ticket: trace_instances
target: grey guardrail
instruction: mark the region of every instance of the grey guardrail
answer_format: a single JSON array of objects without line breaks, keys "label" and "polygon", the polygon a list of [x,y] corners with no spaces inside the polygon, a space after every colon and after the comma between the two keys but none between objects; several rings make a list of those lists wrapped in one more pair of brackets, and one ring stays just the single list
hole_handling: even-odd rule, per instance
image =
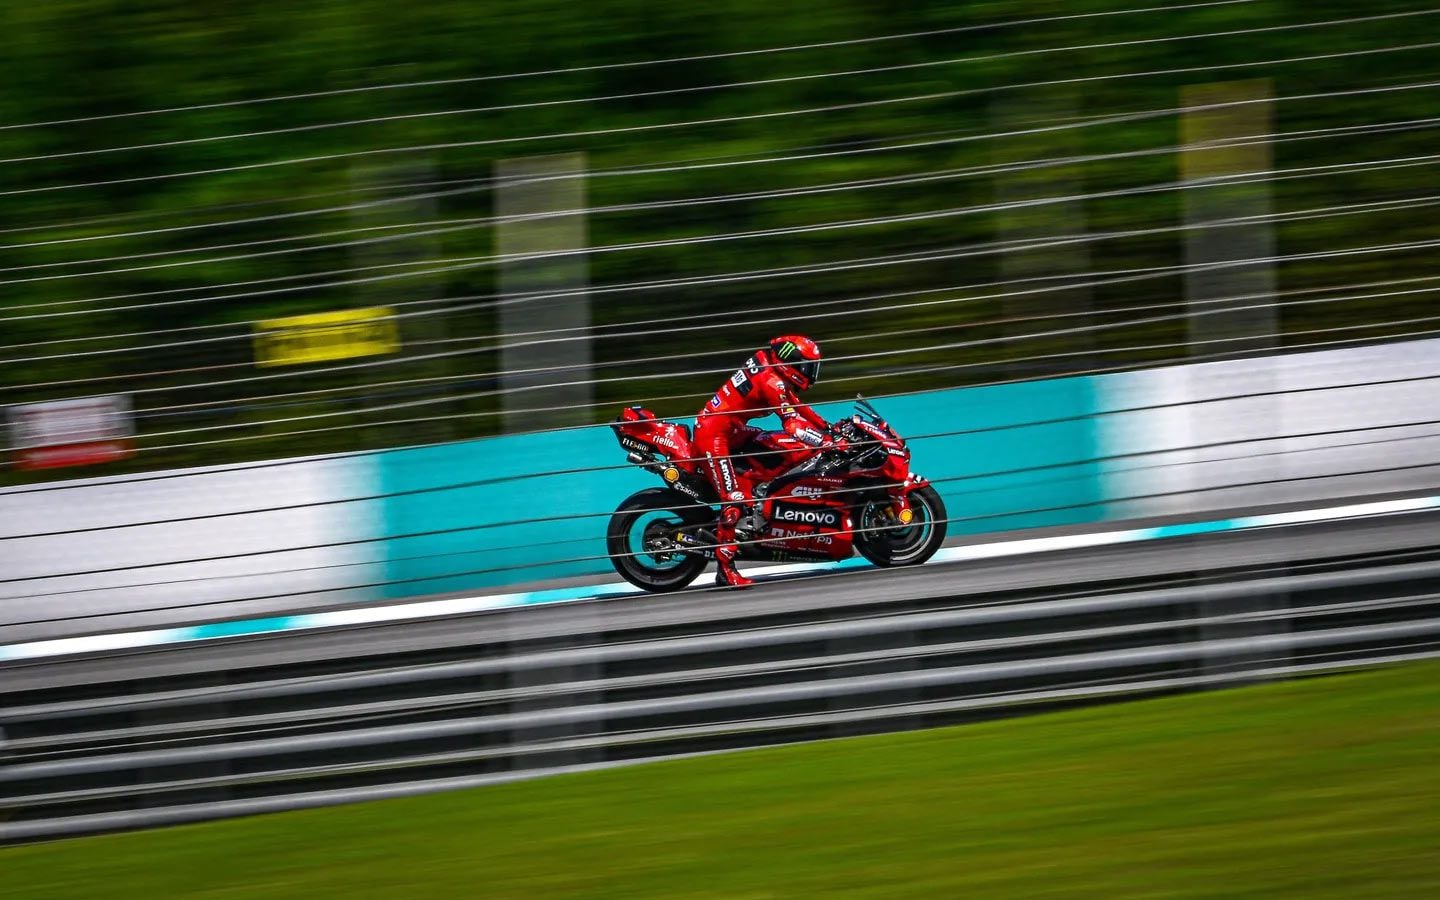
[{"label": "grey guardrail", "polygon": [[394,667],[341,675],[259,681],[243,686],[182,689],[104,700],[85,700],[11,707],[0,714],[4,721],[21,722],[45,718],[181,706],[200,700],[218,702],[315,694],[561,666],[594,665],[618,660],[680,656],[700,651],[724,652],[788,642],[827,640],[949,627],[978,626],[989,622],[1042,618],[1185,603],[1218,603],[1250,595],[1334,589],[1440,576],[1440,561],[1387,566],[1361,572],[1337,572],[1258,579],[1238,584],[1205,585],[995,606],[799,626],[785,626],[702,636],[517,654],[509,656],[428,666]]},{"label": "grey guardrail", "polygon": [[[813,739],[815,730],[845,726],[912,727],[982,710],[1139,694],[1440,654],[1440,562],[1037,601],[982,604],[956,596],[957,607],[677,637],[624,635],[618,643],[496,653],[486,659],[290,677],[257,669],[255,681],[222,689],[182,688],[133,695],[120,683],[112,697],[32,703],[0,713],[9,737],[0,774],[12,820],[0,825],[0,840],[22,840],[425,792],[767,742]],[[355,698],[361,690],[403,691],[404,696]],[[457,689],[475,678],[499,683]]]},{"label": "grey guardrail", "polygon": [[[563,683],[550,686],[550,693],[581,693],[652,686],[690,677],[703,678],[761,674],[800,667],[836,666],[883,661],[894,657],[895,651],[886,649],[706,668],[697,672],[665,672],[649,675],[609,678],[600,681]],[[18,750],[165,736],[214,730],[227,725],[233,728],[257,727],[316,720],[314,710],[295,711],[101,730],[67,732],[57,735],[11,741],[11,749]],[[1160,632],[1174,628],[1170,620],[1095,628],[1079,629],[1024,636],[927,644],[918,655],[929,656],[1021,646],[1034,647]],[[499,689],[423,696],[419,698],[336,705],[325,709],[325,718],[396,712],[425,712],[440,708],[524,699],[528,692],[524,689]],[[1210,627],[1274,619],[1274,612],[1203,617],[1191,620],[1187,625]],[[1343,606],[1332,605],[1306,609],[1302,615],[1309,616],[1364,608],[1374,603]],[[1440,604],[1440,596],[1406,598],[1405,603],[1414,606]],[[935,616],[930,620],[952,621],[951,616]],[[142,702],[138,708],[152,708]]]},{"label": "grey guardrail", "polygon": [[[541,767],[515,772],[387,784],[366,788],[317,791],[296,795],[76,816],[30,822],[0,824],[0,841],[10,842],[60,837],[69,835],[188,823],[226,817],[252,815],[418,795],[501,784],[554,775],[603,770],[645,760],[625,760],[599,763]],[[802,724],[838,725],[879,718],[892,718],[924,713],[960,711],[1102,697],[1173,691],[1322,673],[1342,669],[1440,657],[1440,650],[1430,652],[1380,656],[1349,660],[1342,663],[1315,663],[1253,669],[1242,672],[1129,682],[1123,684],[1028,692],[1008,696],[801,717],[749,723],[753,732]],[[666,755],[670,759],[712,755],[728,750]],[[598,742],[592,741],[561,742],[560,746],[581,748]],[[223,779],[206,779],[194,786],[211,787],[223,784]],[[480,755],[476,754],[451,754],[456,759]]]},{"label": "grey guardrail", "polygon": [[1102,671],[1108,669],[1249,653],[1299,650],[1367,641],[1440,635],[1440,619],[1433,622],[1337,629],[1300,635],[1280,635],[1073,655],[1040,660],[949,668],[920,672],[833,679],[813,683],[707,692],[677,698],[606,704],[476,718],[421,726],[403,725],[378,727],[324,735],[231,742],[211,747],[146,751],[44,763],[19,764],[0,769],[0,783],[110,771],[154,767],[381,744],[615,720],[749,706],[757,707],[794,701],[856,696],[877,692],[975,683],[1050,674]]}]

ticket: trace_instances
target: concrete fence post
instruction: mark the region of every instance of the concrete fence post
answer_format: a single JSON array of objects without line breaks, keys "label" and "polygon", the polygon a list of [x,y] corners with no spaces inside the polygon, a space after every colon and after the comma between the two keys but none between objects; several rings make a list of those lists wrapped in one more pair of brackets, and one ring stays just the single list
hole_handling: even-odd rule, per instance
[{"label": "concrete fence post", "polygon": [[[1271,187],[1265,176],[1272,169],[1272,152],[1269,140],[1273,118],[1271,83],[1266,79],[1190,86],[1182,89],[1181,144],[1180,164],[1185,225],[1186,295],[1190,313],[1189,331],[1193,355],[1268,350],[1276,345],[1278,318],[1272,299],[1275,290],[1273,225],[1263,218],[1271,215]],[[1239,218],[1251,219],[1247,224],[1233,224]],[[1246,177],[1242,183],[1233,183],[1237,175]]]},{"label": "concrete fence post", "polygon": [[[1084,172],[1080,164],[998,171],[995,176],[995,199],[1002,207],[996,215],[997,239],[1020,245],[1003,252],[999,259],[999,277],[1007,283],[999,289],[1009,295],[1002,300],[1006,332],[1014,337],[1057,328],[1084,328],[1093,322],[1093,299],[1087,286],[1066,286],[1067,280],[1084,281],[1091,267],[1088,245],[1082,241],[1054,246],[1055,242],[1086,235],[1086,210],[1083,201],[1048,202],[1051,198],[1078,196],[1084,192]],[[997,131],[1022,130],[1043,123],[1065,120],[1076,115],[1078,99],[1074,93],[1062,91],[1035,97],[1002,97],[992,106],[991,119]],[[999,167],[1080,154],[1073,132],[1057,131],[1014,136],[993,143],[992,159]],[[1095,341],[1089,331],[1067,335],[1063,340],[1065,351],[1093,350]],[[1028,356],[1051,350],[1032,341],[1009,344],[1013,356]],[[1070,356],[1058,365],[1066,369],[1084,369],[1093,363],[1084,356]],[[1033,242],[1052,246],[1026,249]]]},{"label": "concrete fence post", "polygon": [[[1267,177],[1272,168],[1272,86],[1268,78],[1190,86],[1181,92],[1180,163],[1185,230],[1186,292],[1191,356],[1232,359],[1273,349],[1278,343],[1278,312],[1275,306],[1274,229],[1268,218],[1272,210],[1271,187]],[[1229,365],[1189,367],[1189,395],[1198,402],[1214,396],[1251,397],[1233,403],[1234,415],[1216,418],[1203,403],[1190,411],[1191,432],[1204,442],[1250,442],[1284,433],[1276,363],[1272,357],[1257,357]],[[1262,615],[1289,606],[1288,593],[1278,590],[1204,604],[1206,616],[1255,615],[1251,621],[1201,628],[1206,642],[1265,635],[1286,627],[1284,619]],[[1283,662],[1272,648],[1268,659],[1256,654],[1206,655],[1204,671],[1246,671]],[[1232,462],[1228,466],[1235,483],[1256,483],[1278,477],[1278,458],[1272,456]]]},{"label": "concrete fence post", "polygon": [[500,305],[498,315],[503,422],[506,433],[588,423],[593,400],[590,302],[588,292],[585,161],[583,152],[501,160],[495,166],[496,252],[506,257],[499,270]]}]

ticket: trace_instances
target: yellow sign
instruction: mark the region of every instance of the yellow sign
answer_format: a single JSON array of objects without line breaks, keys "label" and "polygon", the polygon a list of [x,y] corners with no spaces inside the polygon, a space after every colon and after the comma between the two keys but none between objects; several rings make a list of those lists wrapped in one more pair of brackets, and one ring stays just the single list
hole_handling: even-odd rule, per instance
[{"label": "yellow sign", "polygon": [[301,364],[392,353],[400,348],[399,330],[392,310],[387,307],[373,307],[262,320],[254,323],[256,364],[263,367]]}]

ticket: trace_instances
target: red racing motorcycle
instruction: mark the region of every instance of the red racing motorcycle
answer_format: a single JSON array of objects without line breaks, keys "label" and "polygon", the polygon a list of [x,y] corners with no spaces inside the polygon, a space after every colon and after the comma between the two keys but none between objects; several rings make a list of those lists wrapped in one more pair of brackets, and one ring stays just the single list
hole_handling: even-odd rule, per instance
[{"label": "red racing motorcycle", "polygon": [[[832,427],[850,445],[846,451],[818,451],[782,432],[758,432],[733,460],[737,477],[743,479],[756,501],[756,512],[736,527],[741,561],[842,560],[857,553],[879,567],[923,564],[941,547],[946,534],[946,509],[936,489],[910,469],[910,451],[905,442],[863,397],[856,397],[856,413]],[[692,451],[689,426],[660,420],[649,410],[639,406],[626,408],[611,425],[628,461],[660,476],[667,486],[641,490],[622,502],[610,519],[606,547],[616,571],[629,582],[649,592],[677,591],[689,585],[714,558],[719,499],[705,476],[703,456]]]}]

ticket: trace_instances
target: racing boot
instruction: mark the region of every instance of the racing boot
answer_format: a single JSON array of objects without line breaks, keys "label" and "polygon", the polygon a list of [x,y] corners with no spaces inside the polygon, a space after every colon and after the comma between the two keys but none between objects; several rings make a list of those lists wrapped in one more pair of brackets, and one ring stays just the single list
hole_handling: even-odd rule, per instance
[{"label": "racing boot", "polygon": [[737,506],[731,505],[724,508],[716,529],[717,546],[716,550],[717,568],[715,585],[744,589],[755,582],[740,574],[736,568],[734,561],[739,550],[735,542],[735,527],[741,516],[741,509]]}]

